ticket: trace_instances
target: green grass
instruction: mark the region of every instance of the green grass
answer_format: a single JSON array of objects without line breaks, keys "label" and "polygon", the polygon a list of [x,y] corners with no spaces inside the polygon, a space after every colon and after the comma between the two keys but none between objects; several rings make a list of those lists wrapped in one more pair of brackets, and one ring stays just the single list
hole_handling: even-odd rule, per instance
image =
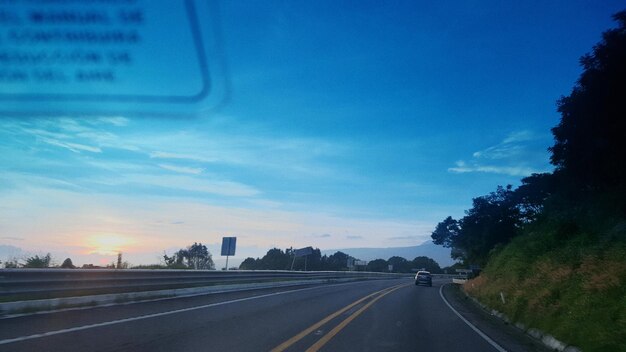
[{"label": "green grass", "polygon": [[[487,265],[480,276],[463,285],[466,292],[490,307],[503,313],[516,322],[522,322],[528,327],[538,328],[564,342],[581,348],[584,352],[603,351],[625,351],[626,331],[626,243],[623,223],[598,229],[585,228],[564,236],[562,226],[557,222],[544,221],[529,229],[527,234],[517,237],[508,245],[493,252]],[[598,232],[610,234],[610,240],[601,240],[607,236],[599,236]],[[501,291],[505,298],[505,304],[500,298]]]}]

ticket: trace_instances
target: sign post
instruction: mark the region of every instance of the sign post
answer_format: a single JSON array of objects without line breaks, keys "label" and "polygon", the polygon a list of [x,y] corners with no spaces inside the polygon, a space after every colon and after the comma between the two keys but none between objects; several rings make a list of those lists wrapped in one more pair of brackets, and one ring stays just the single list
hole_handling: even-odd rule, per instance
[{"label": "sign post", "polygon": [[221,256],[226,256],[226,264],[225,269],[228,270],[228,262],[229,256],[235,255],[236,243],[236,237],[223,237],[222,245],[221,250]]},{"label": "sign post", "polygon": [[294,262],[295,262],[295,258],[298,257],[304,256],[305,258],[305,272],[307,269],[307,259],[308,255],[313,253],[313,248],[311,247],[307,247],[303,248],[294,250],[294,257],[292,261],[291,270],[293,270]]}]

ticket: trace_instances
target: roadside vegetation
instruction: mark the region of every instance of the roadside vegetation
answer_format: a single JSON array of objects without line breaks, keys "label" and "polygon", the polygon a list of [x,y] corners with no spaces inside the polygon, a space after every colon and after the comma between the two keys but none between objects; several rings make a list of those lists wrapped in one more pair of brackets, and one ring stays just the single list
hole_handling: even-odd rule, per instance
[{"label": "roadside vegetation", "polygon": [[545,331],[558,339],[587,351],[624,351],[626,336],[626,88],[626,10],[614,15],[619,27],[604,32],[602,41],[580,59],[583,71],[571,94],[560,99],[557,104],[562,120],[552,131],[555,141],[550,150],[554,172],[525,177],[518,188],[500,187],[493,193],[473,199],[473,206],[459,221],[449,217],[438,224],[431,237],[435,243],[452,248],[453,257],[468,265],[482,266],[481,274],[464,285],[465,291],[490,307],[504,313],[512,321]]},{"label": "roadside vegetation", "polygon": [[[387,260],[383,259],[376,259],[368,262],[364,265],[356,265],[352,267],[347,266],[349,262],[358,263],[358,259],[340,251],[338,251],[331,255],[321,255],[321,251],[317,248],[311,250],[311,254],[305,257],[296,257],[294,248],[288,248],[284,250],[277,248],[272,248],[261,258],[246,258],[238,268],[242,270],[295,270],[299,271],[303,270],[312,271],[343,271],[354,270],[376,272],[411,273],[423,268],[434,273],[439,273],[443,272],[438,263],[432,259],[424,256],[418,256],[412,260],[408,260],[402,257],[394,256]],[[388,269],[391,264],[391,270]]]}]

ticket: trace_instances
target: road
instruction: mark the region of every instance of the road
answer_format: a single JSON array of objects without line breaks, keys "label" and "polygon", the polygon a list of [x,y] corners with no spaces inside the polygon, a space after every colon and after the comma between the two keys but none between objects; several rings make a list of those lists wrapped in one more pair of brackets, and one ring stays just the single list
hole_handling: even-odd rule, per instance
[{"label": "road", "polygon": [[[454,313],[441,296],[440,288],[447,280],[435,280],[432,287],[415,287],[410,279],[395,279],[317,286],[236,292],[64,311],[4,318],[0,319],[0,351],[277,351],[467,351],[499,351]],[[527,350],[527,346],[519,345],[519,350]]]}]

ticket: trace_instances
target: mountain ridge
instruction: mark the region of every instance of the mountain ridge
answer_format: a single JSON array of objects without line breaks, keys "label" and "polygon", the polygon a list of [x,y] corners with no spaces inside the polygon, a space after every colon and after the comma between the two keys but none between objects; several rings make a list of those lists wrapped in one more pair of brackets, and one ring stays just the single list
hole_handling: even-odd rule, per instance
[{"label": "mountain ridge", "polygon": [[338,251],[340,251],[358,259],[370,261],[376,259],[383,259],[387,260],[393,256],[398,256],[406,259],[411,260],[419,256],[425,256],[431,258],[437,262],[442,268],[454,264],[454,260],[450,256],[451,250],[434,244],[431,242],[426,242],[420,245],[403,247],[392,247],[370,248],[365,247],[357,248],[345,248],[322,250],[321,255],[331,255]]}]

